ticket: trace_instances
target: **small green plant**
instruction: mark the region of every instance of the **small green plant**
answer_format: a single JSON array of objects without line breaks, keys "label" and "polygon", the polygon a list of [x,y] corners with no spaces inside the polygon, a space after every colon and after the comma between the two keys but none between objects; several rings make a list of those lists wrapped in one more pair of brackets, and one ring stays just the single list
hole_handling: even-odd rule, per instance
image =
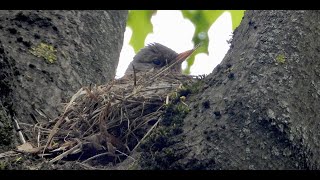
[{"label": "small green plant", "polygon": [[38,46],[34,47],[31,48],[30,53],[36,56],[37,57],[43,58],[49,62],[50,63],[54,63],[57,59],[56,52],[58,51],[51,45],[49,45],[45,43],[40,43]]},{"label": "small green plant", "polygon": [[285,62],[285,55],[281,54],[279,54],[276,58],[276,62],[280,64],[284,64]]},{"label": "small green plant", "polygon": [[7,166],[7,165],[6,161],[0,161],[0,170],[5,170]]}]

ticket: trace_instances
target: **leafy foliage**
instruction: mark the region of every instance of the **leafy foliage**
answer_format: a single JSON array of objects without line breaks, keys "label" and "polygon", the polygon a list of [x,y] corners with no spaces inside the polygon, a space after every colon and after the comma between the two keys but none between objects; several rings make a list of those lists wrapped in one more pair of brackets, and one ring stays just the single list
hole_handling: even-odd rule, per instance
[{"label": "leafy foliage", "polygon": [[130,10],[129,13],[127,22],[127,26],[131,28],[133,33],[130,42],[130,44],[133,48],[137,54],[138,50],[144,47],[144,42],[148,34],[153,32],[153,27],[151,23],[151,19],[152,15],[157,11],[151,10]]},{"label": "leafy foliage", "polygon": [[195,45],[201,43],[200,49],[199,47],[196,52],[189,57],[187,61],[188,65],[184,73],[189,74],[190,72],[190,67],[193,65],[194,61],[195,55],[199,53],[204,53],[208,54],[208,46],[209,44],[208,31],[211,26],[218,18],[224,11],[222,10],[202,10],[204,11],[196,10],[182,10],[182,12],[183,16],[191,21],[195,26],[195,32],[192,39]]},{"label": "leafy foliage", "polygon": [[232,29],[233,31],[239,26],[242,19],[244,15],[244,12],[246,11],[242,10],[230,10],[228,11],[231,15],[232,23]]},{"label": "leafy foliage", "polygon": [[[232,22],[232,30],[234,30],[240,23],[244,14],[244,10],[181,10],[183,17],[189,20],[193,23],[195,27],[195,31],[192,40],[195,46],[200,43],[201,45],[194,54],[189,57],[187,61],[188,65],[184,73],[189,75],[190,71],[190,67],[193,65],[195,56],[200,53],[204,53],[209,54],[208,48],[209,42],[208,31],[213,23],[226,11],[231,14]],[[130,10],[127,25],[131,28],[133,33],[130,41],[130,45],[132,45],[136,53],[140,49],[144,47],[144,42],[147,35],[153,31],[153,27],[151,23],[151,17],[157,12],[154,10],[147,10],[143,11],[139,10]]]}]

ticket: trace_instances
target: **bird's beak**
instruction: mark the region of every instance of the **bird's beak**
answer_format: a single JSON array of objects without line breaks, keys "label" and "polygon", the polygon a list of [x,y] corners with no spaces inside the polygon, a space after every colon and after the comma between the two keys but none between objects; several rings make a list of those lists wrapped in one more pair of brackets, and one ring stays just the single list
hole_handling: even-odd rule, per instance
[{"label": "bird's beak", "polygon": [[182,62],[188,58],[200,45],[200,43],[196,45],[193,49],[183,52],[179,54],[178,55],[175,60],[175,61],[179,61]]}]

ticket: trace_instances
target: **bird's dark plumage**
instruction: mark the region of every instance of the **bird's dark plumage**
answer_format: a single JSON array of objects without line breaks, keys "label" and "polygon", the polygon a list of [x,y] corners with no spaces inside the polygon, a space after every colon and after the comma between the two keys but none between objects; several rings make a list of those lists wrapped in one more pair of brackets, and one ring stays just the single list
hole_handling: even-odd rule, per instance
[{"label": "bird's dark plumage", "polygon": [[[195,49],[190,50],[179,54],[173,50],[161,44],[157,43],[152,43],[142,49],[137,53],[128,67],[125,73],[126,75],[130,74],[134,74],[133,73],[134,68],[137,72],[147,72],[153,69],[153,70],[157,71],[166,66],[170,65],[174,63],[177,63],[170,68],[170,71],[181,73],[181,64]],[[177,60],[180,62],[176,62]]]}]

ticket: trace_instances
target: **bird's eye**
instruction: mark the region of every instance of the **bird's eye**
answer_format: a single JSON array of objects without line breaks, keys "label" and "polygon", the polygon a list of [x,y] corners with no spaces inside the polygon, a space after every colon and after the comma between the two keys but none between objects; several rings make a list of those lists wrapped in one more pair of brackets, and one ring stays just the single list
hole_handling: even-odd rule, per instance
[{"label": "bird's eye", "polygon": [[161,60],[157,59],[154,59],[152,62],[156,65],[161,65]]}]

